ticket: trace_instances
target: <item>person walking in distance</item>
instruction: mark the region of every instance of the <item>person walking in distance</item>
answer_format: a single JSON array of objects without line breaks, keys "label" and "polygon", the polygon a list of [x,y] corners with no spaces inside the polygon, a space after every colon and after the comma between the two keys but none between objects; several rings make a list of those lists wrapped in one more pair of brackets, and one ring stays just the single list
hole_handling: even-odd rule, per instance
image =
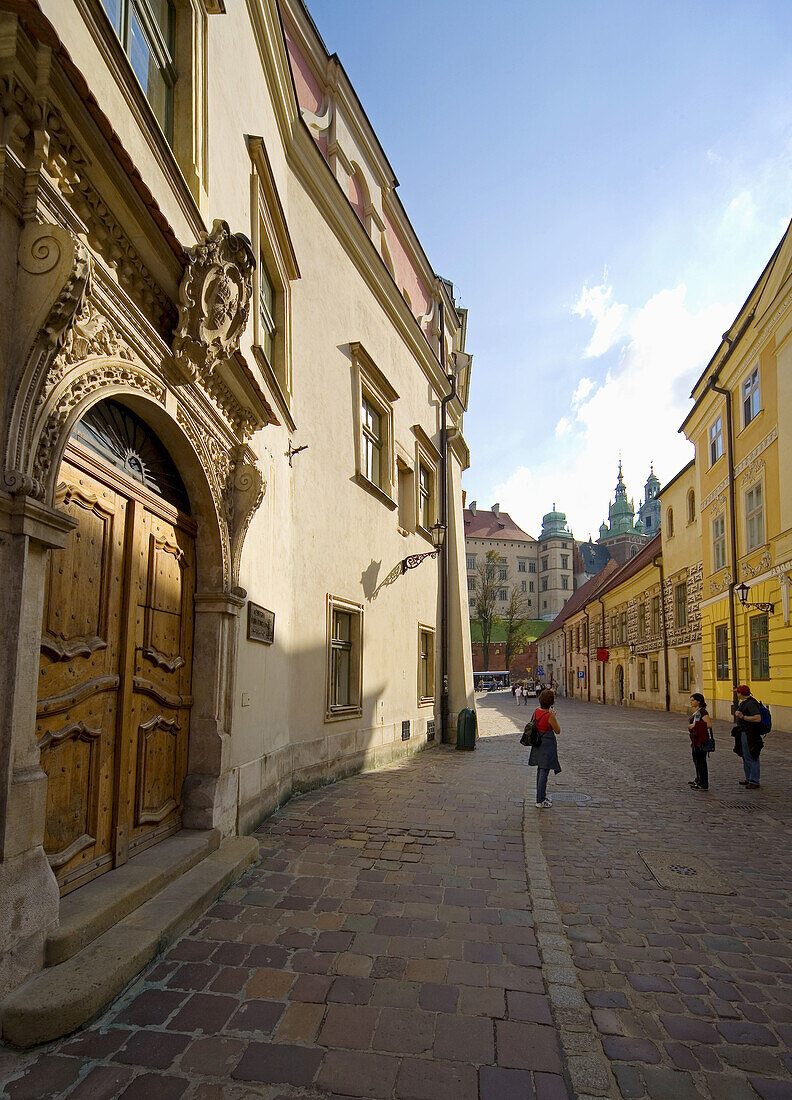
[{"label": "person walking in distance", "polygon": [[696,775],[695,780],[688,783],[692,789],[705,791],[709,789],[708,771],[708,749],[712,736],[712,727],[711,720],[706,707],[706,702],[703,695],[699,693],[691,694],[690,701],[691,710],[688,726]]},{"label": "person walking in distance", "polygon": [[560,732],[560,726],[554,710],[555,696],[551,690],[545,688],[539,696],[539,705],[534,712],[533,717],[540,739],[538,744],[532,745],[528,764],[537,768],[536,808],[551,808],[553,799],[547,797],[547,782],[551,770],[556,774],[560,773],[561,767],[558,759],[557,744],[557,736]]},{"label": "person walking in distance", "polygon": [[734,714],[737,724],[732,733],[735,738],[735,752],[742,756],[744,768],[745,779],[738,782],[748,789],[756,789],[760,787],[760,762],[759,757],[764,744],[761,735],[761,715],[759,703],[752,695],[750,687],[746,685],[736,687],[738,704]]}]

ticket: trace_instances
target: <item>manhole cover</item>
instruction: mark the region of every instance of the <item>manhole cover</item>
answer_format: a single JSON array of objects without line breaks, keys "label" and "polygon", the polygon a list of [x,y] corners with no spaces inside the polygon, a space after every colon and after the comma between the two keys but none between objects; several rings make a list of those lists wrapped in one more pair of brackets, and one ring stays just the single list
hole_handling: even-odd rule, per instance
[{"label": "manhole cover", "polygon": [[676,854],[663,851],[646,852],[640,850],[638,854],[660,886],[667,889],[717,894],[730,894],[735,893],[707,863],[697,857],[683,853]]},{"label": "manhole cover", "polygon": [[568,791],[549,791],[553,801],[564,802],[573,802],[582,803],[590,801],[591,796],[583,793]]}]

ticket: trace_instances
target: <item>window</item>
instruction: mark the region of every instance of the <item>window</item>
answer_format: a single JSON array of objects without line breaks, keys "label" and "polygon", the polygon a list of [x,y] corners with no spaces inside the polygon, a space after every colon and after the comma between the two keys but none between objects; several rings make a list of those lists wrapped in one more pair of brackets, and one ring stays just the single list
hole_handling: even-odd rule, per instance
[{"label": "window", "polygon": [[639,661],[639,666],[638,670],[639,674],[639,688],[642,692],[646,690],[646,662],[642,660],[643,661]]},{"label": "window", "polygon": [[622,645],[626,644],[628,639],[628,614],[626,610],[620,613],[620,641]]},{"label": "window", "polygon": [[541,581],[541,591],[548,591],[548,578],[542,576]]},{"label": "window", "polygon": [[669,507],[666,514],[666,534],[668,538],[673,537],[674,533],[674,520],[673,509]]},{"label": "window", "polygon": [[[356,377],[358,400],[357,406],[356,465],[355,481],[389,508],[394,509],[398,506],[393,497],[394,456],[393,405],[399,396],[359,342],[350,343]],[[417,512],[417,500],[414,506]]]},{"label": "window", "polygon": [[647,623],[646,608],[646,604],[642,602],[639,606],[638,611],[638,636],[641,640],[646,637],[646,627]]},{"label": "window", "polygon": [[434,482],[434,471],[422,462],[419,462],[418,506],[419,525],[428,532],[435,522]]},{"label": "window", "polygon": [[760,394],[759,369],[758,364],[748,377],[743,381],[742,388],[743,426],[747,426],[755,417],[760,410]]},{"label": "window", "polygon": [[382,418],[380,413],[365,396],[362,401],[362,438],[363,472],[366,478],[376,486],[381,488],[383,437],[382,430]]},{"label": "window", "polygon": [[561,547],[564,549],[565,549],[569,546],[568,545],[567,543],[562,541],[561,543]]},{"label": "window", "polygon": [[618,619],[617,615],[613,615],[611,619],[611,645],[615,647],[618,643]]},{"label": "window", "polygon": [[507,590],[504,588],[500,588],[499,591],[498,599],[504,602],[508,600]]},{"label": "window", "polygon": [[715,518],[712,523],[712,540],[713,562],[713,570],[716,571],[722,568],[726,565],[726,548],[725,519],[724,514]]},{"label": "window", "polygon": [[260,327],[257,342],[264,352],[268,360],[272,363],[276,328],[274,319],[275,313],[275,292],[269,275],[264,257],[260,253],[258,273],[258,294]]},{"label": "window", "polygon": [[361,605],[328,596],[328,651],[327,674],[326,720],[359,716],[362,712],[362,628],[363,610]]},{"label": "window", "polygon": [[602,668],[601,664],[597,661],[596,668],[596,684],[599,685],[601,684],[601,680]]},{"label": "window", "polygon": [[763,544],[764,540],[763,501],[762,483],[760,482],[750,488],[745,495],[747,550],[750,551]]},{"label": "window", "polygon": [[587,648],[588,642],[588,625],[585,621],[582,625],[582,634],[583,646]]},{"label": "window", "polygon": [[679,690],[687,693],[690,689],[690,660],[688,656],[680,656],[679,661]]},{"label": "window", "polygon": [[729,680],[729,675],[728,632],[728,627],[724,624],[715,627],[715,650],[716,678],[719,680]]},{"label": "window", "polygon": [[723,450],[722,417],[718,417],[709,429],[710,465],[714,465],[717,460],[722,456]]},{"label": "window", "polygon": [[569,578],[566,576],[562,576],[561,580],[563,585],[561,585],[563,590],[569,590]]},{"label": "window", "polygon": [[675,623],[678,628],[687,626],[687,589],[686,582],[675,586],[674,591],[675,617]]},{"label": "window", "polygon": [[467,582],[468,592],[472,592],[475,591],[476,583],[476,579],[473,577],[468,577]]},{"label": "window", "polygon": [[521,582],[521,591],[524,593],[528,592],[527,591],[527,583],[524,579]]},{"label": "window", "polygon": [[499,580],[503,582],[507,580],[507,569],[502,567],[499,571]]},{"label": "window", "polygon": [[765,613],[751,618],[750,623],[750,638],[751,676],[752,680],[769,680],[769,646],[768,617]]},{"label": "window", "polygon": [[693,489],[690,489],[687,495],[687,520],[688,524],[692,524],[695,520],[696,511],[695,510],[695,494]]},{"label": "window", "polygon": [[660,596],[658,595],[652,598],[652,631],[653,635],[657,635],[661,633],[661,613]]},{"label": "window", "polygon": [[435,666],[434,651],[434,632],[431,628],[419,627],[419,652],[418,685],[419,705],[433,703],[435,694],[434,671]]},{"label": "window", "polygon": [[529,592],[533,593],[535,589],[534,581],[530,581],[529,584]]},{"label": "window", "polygon": [[542,601],[542,609],[545,610],[547,609],[547,601],[545,600],[546,601]]},{"label": "window", "polygon": [[526,572],[526,563],[525,559],[518,559],[518,572]]},{"label": "window", "polygon": [[476,554],[466,554],[466,567],[469,571],[475,569],[476,563]]},{"label": "window", "polygon": [[546,556],[541,559],[541,567],[542,571],[548,571],[548,557]]},{"label": "window", "polygon": [[531,573],[535,573],[536,571],[536,563],[532,561],[531,560],[528,564],[528,572]]},{"label": "window", "polygon": [[499,563],[502,567],[507,565],[507,559],[503,557],[499,557]]},{"label": "window", "polygon": [[654,691],[659,691],[659,674],[658,661],[654,660],[650,662],[651,690]]},{"label": "window", "polygon": [[561,554],[561,568],[565,569],[569,568],[569,555]]},{"label": "window", "polygon": [[174,45],[174,8],[170,0],[102,0],[103,5],[130,61],[132,68],[163,131],[170,142],[173,137],[173,92],[176,76],[173,57]]}]

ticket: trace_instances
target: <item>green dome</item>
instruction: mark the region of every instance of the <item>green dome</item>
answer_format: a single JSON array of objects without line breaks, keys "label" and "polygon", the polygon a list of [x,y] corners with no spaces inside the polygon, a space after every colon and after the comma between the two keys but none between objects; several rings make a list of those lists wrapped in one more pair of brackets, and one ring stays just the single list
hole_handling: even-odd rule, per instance
[{"label": "green dome", "polygon": [[552,511],[544,515],[542,519],[542,532],[540,538],[545,538],[557,535],[570,535],[567,526],[567,518],[565,513],[556,510],[554,502]]}]

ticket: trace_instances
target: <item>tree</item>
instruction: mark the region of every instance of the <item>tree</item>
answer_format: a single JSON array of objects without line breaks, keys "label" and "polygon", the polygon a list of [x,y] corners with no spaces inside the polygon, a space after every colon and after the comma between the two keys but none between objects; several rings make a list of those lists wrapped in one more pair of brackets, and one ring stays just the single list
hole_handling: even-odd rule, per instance
[{"label": "tree", "polygon": [[505,643],[506,663],[506,668],[510,669],[511,658],[516,651],[524,646],[530,635],[529,603],[527,595],[515,584],[511,588],[505,613],[502,618],[506,631]]},{"label": "tree", "polygon": [[496,612],[499,590],[503,582],[500,581],[500,571],[502,567],[499,553],[495,550],[488,550],[485,559],[476,569],[476,584],[474,589],[472,603],[475,617],[481,627],[484,670],[489,671],[489,650],[493,628],[501,622]]}]

